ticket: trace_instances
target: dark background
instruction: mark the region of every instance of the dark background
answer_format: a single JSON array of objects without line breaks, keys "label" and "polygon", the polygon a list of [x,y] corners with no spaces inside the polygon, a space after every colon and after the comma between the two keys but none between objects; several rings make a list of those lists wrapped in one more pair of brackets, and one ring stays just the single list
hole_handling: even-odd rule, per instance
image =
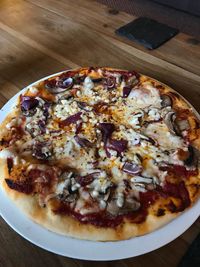
[{"label": "dark background", "polygon": [[153,1],[166,5],[173,7],[177,9],[182,10],[189,13],[200,16],[200,1],[198,0],[153,0]]},{"label": "dark background", "polygon": [[[189,13],[200,16],[200,1],[198,0],[152,0],[154,1],[158,3],[159,3],[173,7],[177,9],[182,10]],[[200,28],[200,25],[199,26]]]}]

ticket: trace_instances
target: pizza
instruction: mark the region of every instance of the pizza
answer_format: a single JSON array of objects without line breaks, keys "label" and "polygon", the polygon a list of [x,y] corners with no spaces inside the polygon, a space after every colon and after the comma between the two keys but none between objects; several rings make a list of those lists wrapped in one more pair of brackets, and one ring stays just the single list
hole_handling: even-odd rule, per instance
[{"label": "pizza", "polygon": [[94,68],[90,67],[66,71],[34,84],[21,93],[17,100],[14,108],[1,124],[0,143],[0,186],[7,196],[13,200],[17,207],[22,210],[33,220],[46,228],[55,232],[76,238],[100,241],[121,240],[147,234],[164,225],[191,207],[198,200],[200,193],[200,180],[199,169],[200,131],[199,116],[183,97],[167,86],[151,78],[132,71],[117,70],[110,68]]}]

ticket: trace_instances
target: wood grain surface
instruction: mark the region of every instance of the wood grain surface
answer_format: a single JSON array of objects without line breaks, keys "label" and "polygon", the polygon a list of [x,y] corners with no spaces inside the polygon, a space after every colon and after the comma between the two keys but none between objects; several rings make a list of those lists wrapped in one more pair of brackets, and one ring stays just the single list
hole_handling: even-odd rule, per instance
[{"label": "wood grain surface", "polygon": [[[178,91],[200,111],[200,43],[192,37],[181,33],[154,51],[149,51],[136,44],[115,35],[114,30],[135,18],[122,12],[112,12],[105,6],[91,0],[78,0],[74,1],[68,0],[0,0],[0,107],[18,91],[32,82],[50,74],[66,69],[81,66],[108,66],[127,69],[134,69],[168,84]],[[200,231],[200,218],[184,234],[169,244],[155,251],[142,256],[114,262],[92,262],[72,259],[55,255],[33,245],[17,234],[0,218],[0,267],[40,267],[44,266],[59,267],[68,266],[72,267],[85,266],[110,266],[129,267],[152,266],[175,267],[191,243]]]}]

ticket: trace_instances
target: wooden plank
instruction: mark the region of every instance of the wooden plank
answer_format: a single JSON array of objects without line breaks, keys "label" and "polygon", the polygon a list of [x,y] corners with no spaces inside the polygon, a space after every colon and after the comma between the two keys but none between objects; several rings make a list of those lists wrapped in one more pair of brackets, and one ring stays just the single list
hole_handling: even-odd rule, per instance
[{"label": "wooden plank", "polygon": [[[4,78],[4,84],[1,84],[0,92],[8,99],[14,95],[17,91],[19,89],[23,88],[29,84],[47,75],[69,68],[69,66],[65,60],[59,59],[55,59],[48,54],[44,53],[33,46],[24,41],[20,39],[16,38],[14,34],[11,34],[4,30],[3,31],[0,26],[0,36],[1,34],[0,43],[0,59],[1,57],[0,72],[1,70],[0,76]],[[13,89],[9,87],[9,82],[13,83],[18,88],[13,90]],[[7,80],[7,84],[5,84],[5,80]]]},{"label": "wooden plank", "polygon": [[200,52],[199,54],[200,42],[194,42],[193,37],[181,33],[157,49],[152,51],[147,50],[133,42],[129,41],[124,38],[119,37],[113,32],[118,28],[124,24],[127,23],[136,18],[136,17],[123,12],[113,15],[108,12],[109,8],[92,0],[86,1],[79,0],[75,1],[66,0],[62,1],[46,0],[47,1],[39,0],[27,0],[34,4],[44,8],[52,11],[66,18],[85,25],[89,28],[103,34],[114,38],[122,41],[134,47],[138,48],[146,53],[150,54],[181,67],[194,73],[200,74],[200,67],[197,60],[200,60]]}]

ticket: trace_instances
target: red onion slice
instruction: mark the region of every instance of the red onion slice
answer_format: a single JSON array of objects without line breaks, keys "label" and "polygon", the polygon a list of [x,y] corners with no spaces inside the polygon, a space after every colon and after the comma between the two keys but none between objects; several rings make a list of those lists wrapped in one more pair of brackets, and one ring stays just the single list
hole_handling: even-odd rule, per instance
[{"label": "red onion slice", "polygon": [[81,117],[82,112],[79,112],[75,114],[70,116],[66,119],[60,122],[60,125],[63,126],[70,126],[68,125],[73,124],[75,123],[82,118]]},{"label": "red onion slice", "polygon": [[28,117],[33,116],[36,112],[36,108],[39,104],[39,101],[37,99],[25,96],[26,97],[22,96],[21,99],[21,110],[23,114],[23,115]]},{"label": "red onion slice", "polygon": [[107,148],[112,149],[116,151],[121,154],[123,152],[126,150],[128,143],[128,141],[123,139],[119,140],[114,139],[110,139],[108,143],[106,144]]},{"label": "red onion slice", "polygon": [[107,142],[109,138],[112,134],[115,129],[115,125],[111,123],[101,123],[99,124],[99,128],[101,131],[102,135],[102,139],[104,143],[104,148],[106,152],[107,157],[109,157],[112,155],[109,152],[107,148]]},{"label": "red onion slice", "polygon": [[41,120],[39,120],[38,125],[40,129],[41,134],[44,134],[46,131],[46,125],[45,121]]},{"label": "red onion slice", "polygon": [[30,111],[32,109],[36,108],[38,106],[39,102],[37,99],[28,97],[23,97],[22,99],[21,106],[21,110],[24,111]]},{"label": "red onion slice", "polygon": [[99,123],[99,129],[101,130],[102,136],[102,137],[104,144],[108,141],[107,140],[112,134],[115,129],[115,125],[111,123]]},{"label": "red onion slice", "polygon": [[68,78],[64,78],[57,81],[55,80],[51,80],[45,83],[45,87],[47,88],[50,93],[55,94],[61,93],[64,92],[72,87],[74,82],[73,83],[73,79],[70,77]]},{"label": "red onion slice", "polygon": [[138,165],[134,163],[125,162],[122,168],[123,171],[129,174],[133,175],[140,174],[142,171],[142,166]]},{"label": "red onion slice", "polygon": [[87,149],[87,147],[91,148],[93,145],[90,141],[85,138],[82,138],[77,135],[74,137],[74,138],[78,144],[82,147],[86,147]]},{"label": "red onion slice", "polygon": [[126,98],[127,98],[130,93],[132,89],[133,88],[129,86],[125,86],[123,89],[123,96],[121,97]]},{"label": "red onion slice", "polygon": [[81,131],[83,122],[81,121],[76,124],[76,129],[75,134],[81,133],[79,132]]}]

